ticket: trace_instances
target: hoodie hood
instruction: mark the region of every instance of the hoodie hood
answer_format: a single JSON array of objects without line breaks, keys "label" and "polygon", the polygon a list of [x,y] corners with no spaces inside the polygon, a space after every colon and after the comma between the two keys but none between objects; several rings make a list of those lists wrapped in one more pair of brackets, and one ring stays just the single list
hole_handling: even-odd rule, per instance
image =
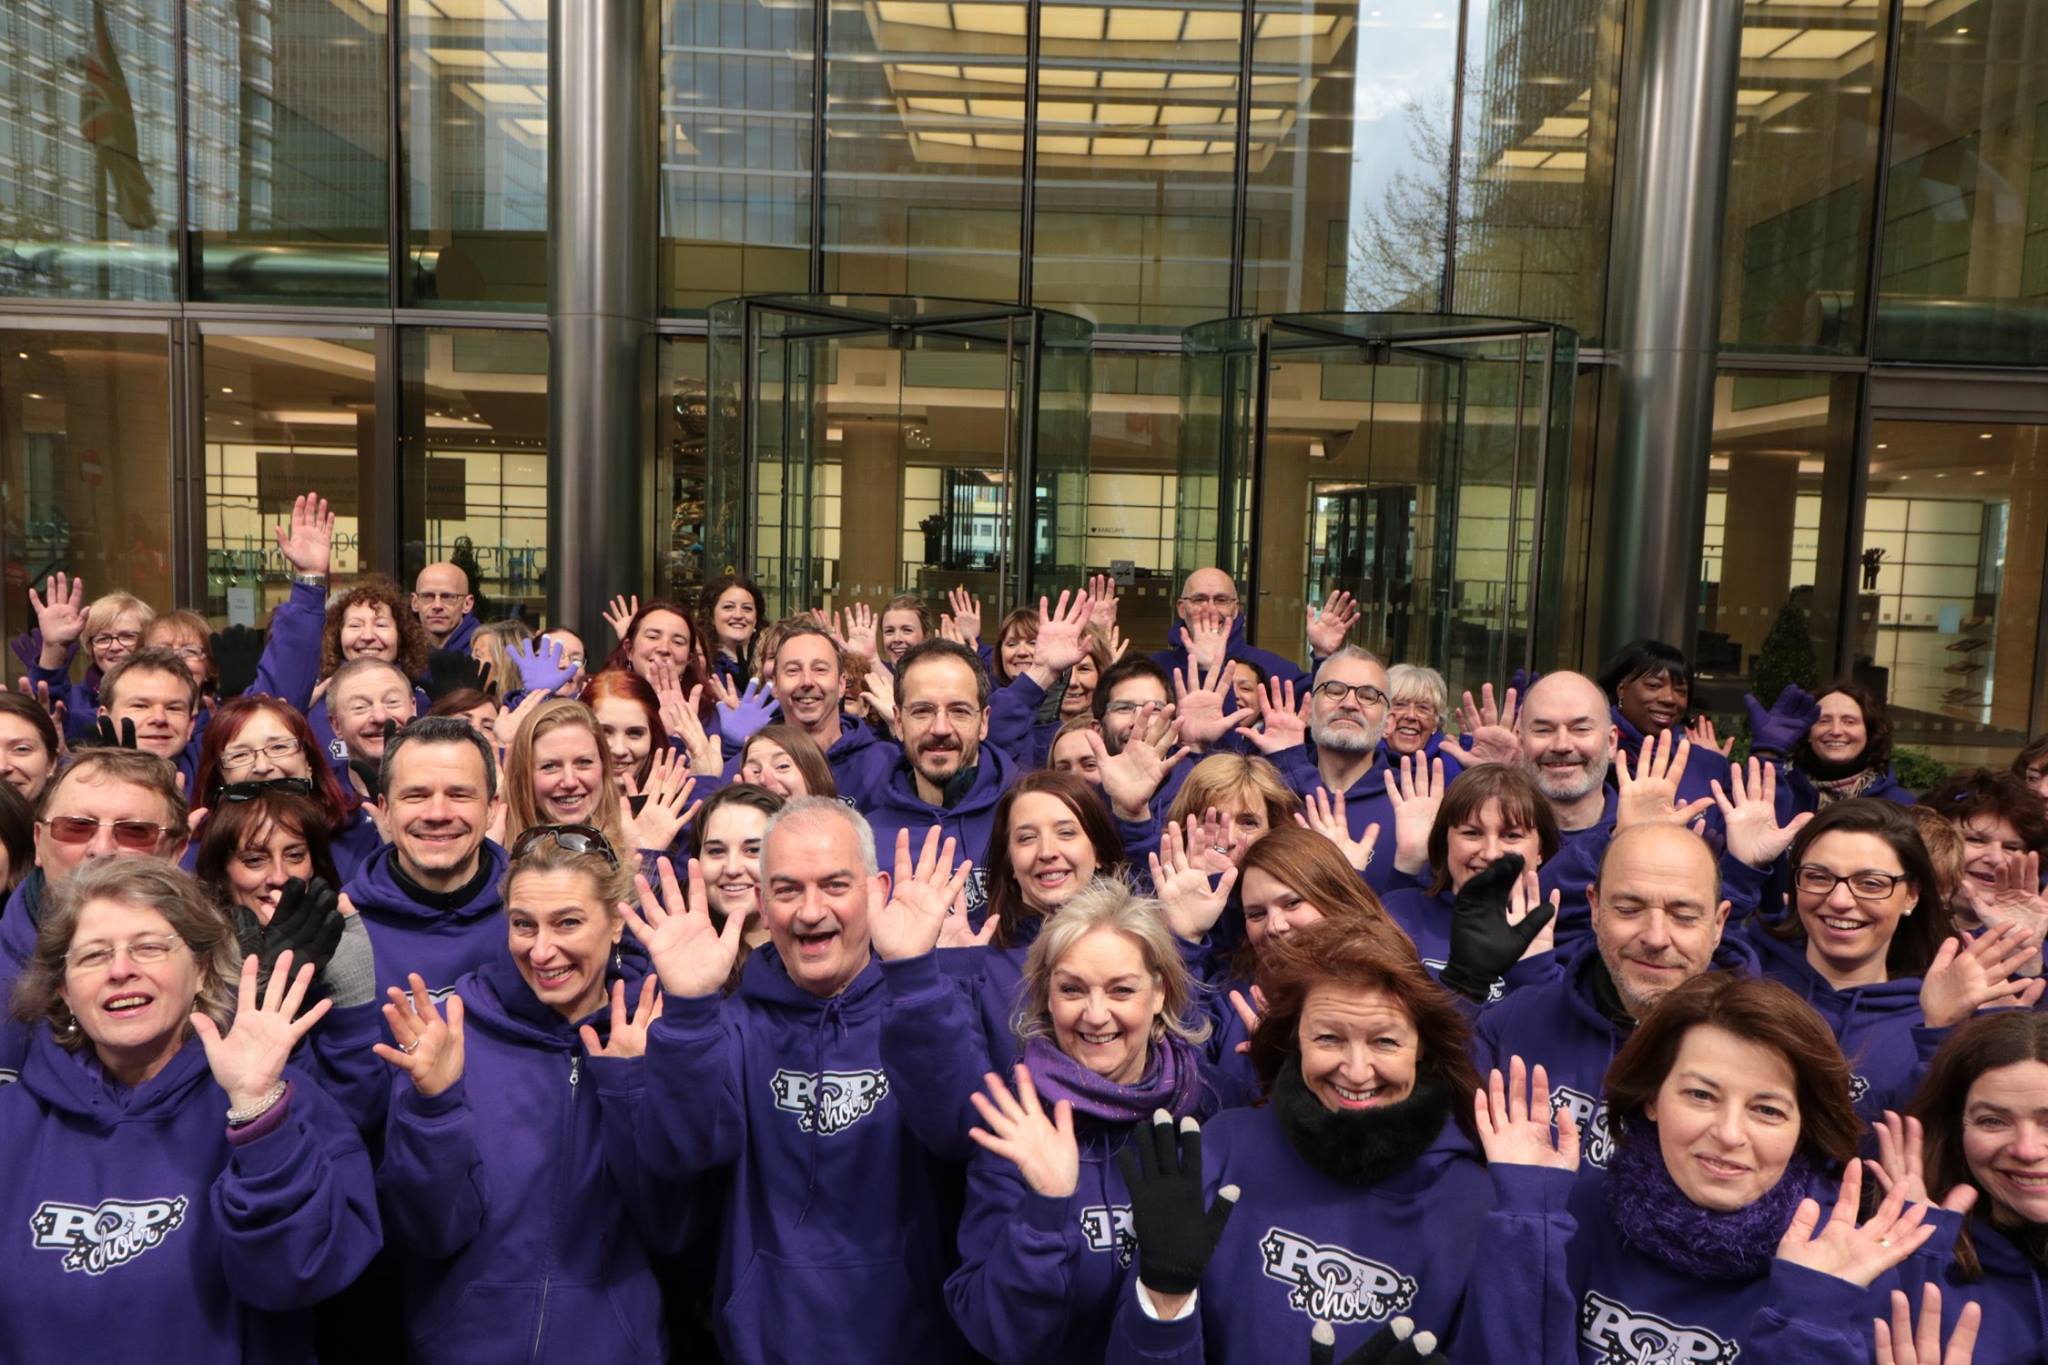
[{"label": "hoodie hood", "polygon": [[445,641],[436,648],[468,654],[470,650],[473,638],[480,625],[479,619],[472,611],[462,616]]},{"label": "hoodie hood", "polygon": [[626,981],[629,1007],[638,1010],[637,992],[644,975],[637,960],[615,953],[605,972],[606,997],[595,1010],[577,1020],[569,1020],[539,999],[525,981],[508,951],[501,953],[456,984],[455,992],[462,997],[466,1018],[524,1046],[570,1054],[581,1051],[580,1027],[586,1024],[595,1027],[601,1038],[608,1038],[610,1018],[609,992],[613,981]]},{"label": "hoodie hood", "polygon": [[485,872],[465,898],[430,904],[420,900],[396,878],[396,847],[385,845],[364,862],[343,890],[370,930],[379,995],[389,986],[404,986],[410,973],[419,973],[432,992],[444,992],[462,976],[507,955],[501,891],[507,856],[499,846],[487,840],[482,847]]},{"label": "hoodie hood", "polygon": [[74,1053],[58,1044],[47,1022],[34,1027],[27,1058],[19,1082],[41,1101],[104,1132],[122,1123],[164,1121],[178,1114],[196,1087],[212,1084],[203,1044],[191,1034],[159,1074],[130,1090],[109,1078],[89,1043]]},{"label": "hoodie hood", "polygon": [[1834,988],[1807,959],[1804,940],[1790,941],[1779,938],[1759,919],[1750,920],[1744,936],[1753,946],[1763,974],[1793,988],[1827,1020],[1847,1047],[1848,1035],[1875,1022],[1901,1016],[1919,1017],[1919,994],[1922,982],[1920,977],[1902,977],[1845,989]]},{"label": "hoodie hood", "polygon": [[501,885],[508,862],[507,853],[488,838],[482,845],[481,867],[485,873],[470,896],[447,906],[425,905],[397,877],[397,847],[386,843],[364,861],[343,890],[358,911],[375,913],[378,917],[432,922],[448,919],[468,921],[496,914],[502,908]]},{"label": "hoodie hood", "polygon": [[[1230,623],[1225,649],[1226,658],[1251,662],[1263,670],[1269,678],[1277,677],[1303,687],[1310,675],[1291,659],[1248,644],[1245,634],[1246,617],[1240,611]],[[1168,648],[1152,656],[1154,660],[1170,671],[1189,667],[1184,624],[1176,617],[1168,631]]]}]

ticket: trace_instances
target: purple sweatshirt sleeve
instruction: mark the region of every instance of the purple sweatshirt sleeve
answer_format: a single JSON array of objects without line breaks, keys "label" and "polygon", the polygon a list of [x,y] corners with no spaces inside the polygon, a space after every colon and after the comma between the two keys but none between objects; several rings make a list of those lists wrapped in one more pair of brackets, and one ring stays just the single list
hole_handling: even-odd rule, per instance
[{"label": "purple sweatshirt sleeve", "polygon": [[692,1227],[688,1214],[689,1186],[654,1178],[644,1161],[639,1142],[639,1127],[645,1120],[645,1059],[587,1056],[586,1065],[591,1074],[600,1110],[600,1140],[606,1169],[636,1230],[651,1250],[661,1254],[680,1253]]},{"label": "purple sweatshirt sleeve", "polygon": [[745,1115],[738,1087],[742,1039],[727,1017],[728,1004],[721,995],[690,997],[665,996],[662,1015],[650,1026],[642,1107],[637,1128],[641,1159],[655,1178],[686,1183],[738,1161],[744,1143]]},{"label": "purple sweatshirt sleeve", "polygon": [[1008,1160],[978,1158],[968,1166],[966,1199],[958,1236],[961,1264],[946,1280],[945,1293],[950,1313],[975,1351],[1002,1365],[1055,1359],[1071,1318],[1070,1277],[1081,1243],[1067,1234],[1074,1217],[1074,1196],[1051,1198],[1031,1190]]},{"label": "purple sweatshirt sleeve", "polygon": [[321,588],[295,582],[285,601],[274,610],[254,680],[244,694],[273,696],[304,712],[309,709],[318,674],[326,608],[326,592]]},{"label": "purple sweatshirt sleeve", "polygon": [[280,1312],[307,1308],[340,1292],[356,1279],[383,1242],[375,1184],[368,1156],[352,1125],[309,1077],[289,1074],[288,1112],[271,1132],[231,1146],[229,1161],[211,1189],[210,1200],[218,1231],[222,1269],[240,1299],[263,1311]]},{"label": "purple sweatshirt sleeve", "polygon": [[439,1096],[425,1097],[402,1072],[395,1077],[378,1183],[394,1240],[424,1259],[446,1259],[464,1249],[483,1225],[486,1206],[483,1163],[471,1125],[464,1080],[459,1079]]},{"label": "purple sweatshirt sleeve", "polygon": [[301,1059],[326,1091],[340,1106],[362,1135],[383,1132],[393,1091],[392,1068],[372,1051],[374,1044],[385,1040],[380,1003],[373,1001],[360,1005],[330,1009],[307,1037]]},{"label": "purple sweatshirt sleeve", "polygon": [[969,1096],[980,1090],[992,1065],[971,988],[980,986],[981,977],[966,978],[941,970],[938,953],[880,963],[888,1000],[882,1024],[880,1058],[910,1130],[927,1149],[944,1160],[963,1161],[977,1149],[968,1134],[978,1121]]},{"label": "purple sweatshirt sleeve", "polygon": [[1456,1365],[1483,1365],[1487,1362],[1513,1360],[1535,1365],[1573,1365],[1578,1360],[1576,1295],[1568,1272],[1568,1248],[1578,1225],[1565,1207],[1577,1173],[1522,1165],[1490,1165],[1495,1201],[1476,1241],[1485,1249],[1483,1268],[1476,1266],[1467,1286],[1450,1360]]},{"label": "purple sweatshirt sleeve", "polygon": [[1774,1258],[1770,1274],[1769,1299],[1753,1316],[1741,1339],[1745,1352],[1762,1361],[1797,1361],[1804,1365],[1866,1365],[1872,1354],[1867,1334],[1871,1303],[1883,1300],[1896,1277],[1886,1276],[1868,1290],[1844,1280]]},{"label": "purple sweatshirt sleeve", "polygon": [[990,697],[988,742],[1023,767],[1035,767],[1035,733],[1037,713],[1045,698],[1046,692],[1028,676],[1020,675]]},{"label": "purple sweatshirt sleeve", "polygon": [[1205,1365],[1201,1309],[1198,1302],[1193,1311],[1173,1321],[1160,1321],[1148,1315],[1137,1300],[1138,1276],[1132,1273],[1127,1280],[1104,1357],[1105,1365]]}]

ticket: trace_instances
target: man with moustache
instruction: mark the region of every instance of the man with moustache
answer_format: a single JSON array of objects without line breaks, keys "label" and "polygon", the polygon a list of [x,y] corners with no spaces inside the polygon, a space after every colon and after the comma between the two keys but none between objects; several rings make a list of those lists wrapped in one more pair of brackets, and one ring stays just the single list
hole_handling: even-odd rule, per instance
[{"label": "man with moustache", "polygon": [[1318,792],[1344,799],[1346,820],[1353,839],[1362,839],[1368,826],[1378,825],[1375,851],[1363,875],[1377,893],[1389,889],[1394,873],[1395,810],[1388,789],[1390,770],[1379,748],[1389,712],[1387,669],[1376,656],[1357,646],[1344,646],[1327,658],[1315,673],[1306,727],[1298,715],[1269,704],[1263,709],[1264,730],[1248,737],[1276,765],[1294,789],[1306,799]]}]

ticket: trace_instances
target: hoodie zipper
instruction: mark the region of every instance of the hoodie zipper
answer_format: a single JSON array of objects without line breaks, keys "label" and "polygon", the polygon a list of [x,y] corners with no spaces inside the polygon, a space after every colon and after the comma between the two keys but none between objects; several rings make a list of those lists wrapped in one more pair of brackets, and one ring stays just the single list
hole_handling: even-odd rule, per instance
[{"label": "hoodie zipper", "polygon": [[569,1139],[573,1137],[582,1057],[580,1050],[570,1054],[569,1095],[565,1110],[557,1178],[551,1206],[551,1220],[540,1288],[540,1304],[529,1362],[539,1362],[544,1338],[552,1276],[553,1235],[563,1226],[561,1216],[564,1193],[572,1163],[572,1147]]}]

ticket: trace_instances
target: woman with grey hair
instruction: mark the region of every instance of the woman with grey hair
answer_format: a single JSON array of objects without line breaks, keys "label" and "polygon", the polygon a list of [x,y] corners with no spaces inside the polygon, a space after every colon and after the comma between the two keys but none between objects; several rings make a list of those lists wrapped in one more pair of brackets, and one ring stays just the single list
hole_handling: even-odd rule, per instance
[{"label": "woman with grey hair", "polygon": [[53,891],[12,1003],[33,1034],[18,1084],[0,1087],[0,1149],[8,1153],[10,1176],[0,1197],[0,1221],[27,1231],[0,1254],[0,1321],[9,1324],[8,1357],[56,1360],[87,1340],[109,1355],[161,1356],[227,1362],[310,1360],[311,1308],[353,1282],[381,1243],[371,1165],[353,1126],[310,1078],[287,1063],[292,1051],[329,1009],[325,999],[299,1015],[315,970],[281,957],[259,999],[257,957],[238,958],[234,929],[196,881],[156,858],[119,858],[91,862]]},{"label": "woman with grey hair", "polygon": [[1016,1031],[1023,1042],[1014,1091],[993,1073],[973,1102],[985,1125],[971,1134],[982,1149],[969,1165],[967,1198],[958,1236],[963,1262],[945,1284],[949,1309],[976,1351],[998,1362],[1102,1358],[1132,1259],[1129,1198],[1114,1156],[1158,1110],[1201,1120],[1218,1106],[1200,1046],[1210,1026],[1190,1005],[1194,987],[1156,900],[1139,897],[1121,882],[1101,877],[1078,893],[1045,922],[1025,960]]},{"label": "woman with grey hair", "polygon": [[1447,778],[1458,771],[1456,752],[1442,752],[1443,722],[1450,709],[1446,679],[1434,668],[1404,663],[1388,668],[1388,715],[1380,747],[1390,768],[1398,771],[1401,758],[1420,753],[1422,765],[1440,756],[1446,760]]}]

